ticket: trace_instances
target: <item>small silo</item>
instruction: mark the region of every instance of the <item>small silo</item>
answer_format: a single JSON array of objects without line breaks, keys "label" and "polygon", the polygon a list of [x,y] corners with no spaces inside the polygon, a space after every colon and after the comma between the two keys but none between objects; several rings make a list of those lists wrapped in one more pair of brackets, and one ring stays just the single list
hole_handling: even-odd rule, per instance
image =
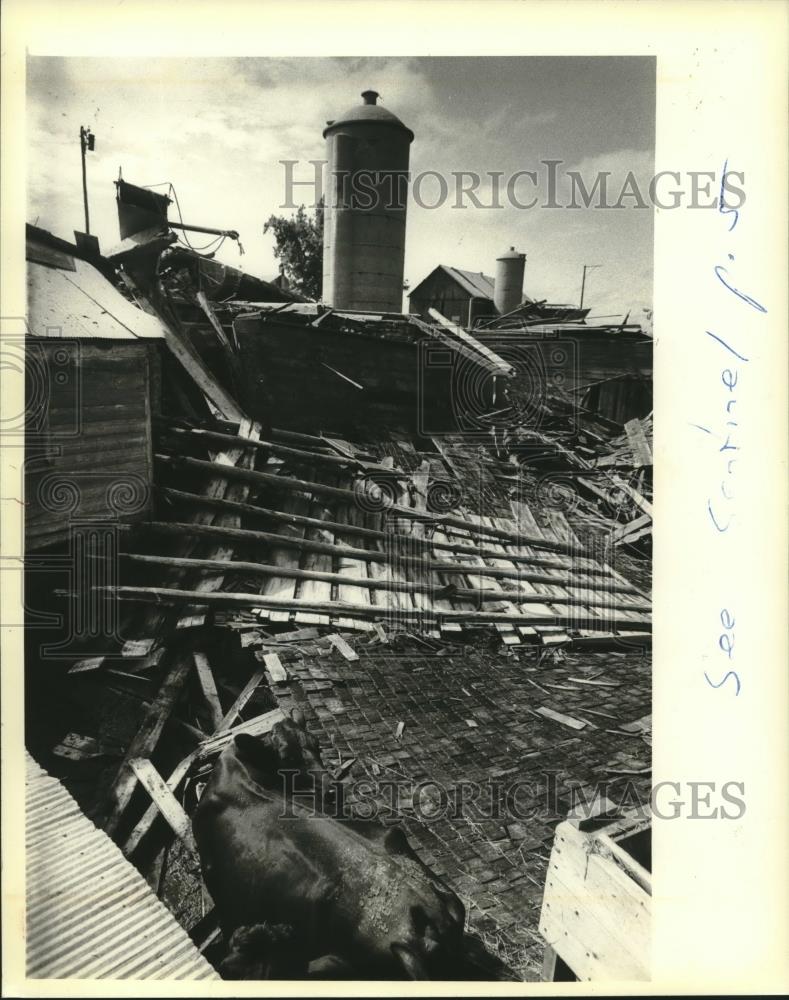
[{"label": "small silo", "polygon": [[378,93],[369,89],[361,94],[364,103],[355,106],[337,119],[329,122],[323,134],[327,141],[327,175],[324,226],[323,302],[335,308],[388,312],[402,312],[406,214],[410,149],[414,134],[394,114],[377,104]]},{"label": "small silo", "polygon": [[523,283],[526,253],[517,252],[513,246],[510,250],[497,258],[497,263],[494,288],[494,304],[499,315],[503,315],[517,308],[523,300]]}]

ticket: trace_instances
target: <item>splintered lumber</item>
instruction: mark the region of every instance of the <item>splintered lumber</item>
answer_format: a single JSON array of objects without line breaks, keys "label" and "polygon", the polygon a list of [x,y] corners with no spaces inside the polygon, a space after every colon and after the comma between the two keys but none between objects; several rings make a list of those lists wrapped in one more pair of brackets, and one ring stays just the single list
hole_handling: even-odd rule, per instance
[{"label": "splintered lumber", "polygon": [[513,370],[512,366],[486,346],[477,340],[462,327],[445,317],[437,310],[431,307],[428,314],[444,328],[449,330],[465,345],[471,348],[477,355],[481,355],[496,369],[497,373],[506,376],[512,375]]},{"label": "splintered lumber", "polygon": [[[475,602],[466,602],[459,599],[455,592],[446,597],[441,596],[441,588],[447,587],[451,582],[449,578],[438,572],[437,576],[440,585],[433,600],[434,607],[438,610],[449,610],[456,608],[471,610],[476,606]],[[437,527],[430,539],[434,557],[438,556],[435,561],[441,561],[439,553],[445,552],[446,535]],[[461,632],[461,626],[456,623],[445,623],[446,631]]]},{"label": "splintered lumber", "polygon": [[652,452],[644,429],[640,420],[636,418],[626,422],[624,426],[627,437],[628,443],[633,454],[633,465],[637,467],[651,465],[653,464]]},{"label": "splintered lumber", "polygon": [[[266,596],[278,598],[296,598],[297,577],[290,575],[287,571],[293,569],[298,562],[298,557],[294,560],[292,549],[295,547],[280,539],[278,544],[271,548],[269,555],[270,561],[283,571],[272,574],[266,579],[260,592]],[[305,512],[308,508],[307,501],[301,496],[289,496],[286,504],[295,512]],[[290,618],[290,612],[274,611],[267,616],[274,622],[287,622]],[[303,541],[304,529],[298,526],[292,529],[292,541],[299,542]]]},{"label": "splintered lumber", "polygon": [[[232,539],[251,542],[264,542],[279,548],[293,548],[305,551],[321,552],[337,557],[346,556],[351,559],[395,564],[403,566],[410,561],[417,563],[420,568],[447,574],[479,574],[480,565],[462,564],[446,561],[427,561],[409,551],[402,555],[394,545],[387,546],[388,551],[376,551],[314,541],[302,538],[249,529],[219,527],[215,525],[199,525],[191,523],[149,521],[139,525],[136,529],[175,536],[189,535]],[[575,583],[572,577],[528,573],[515,567],[487,567],[484,575],[493,578],[509,578],[572,587]],[[605,584],[604,592],[631,592],[628,584]],[[122,531],[133,530],[131,525],[120,525]]]},{"label": "splintered lumber", "polygon": [[[521,644],[521,631],[510,625],[508,634],[501,631],[502,641],[507,645]],[[517,567],[507,560],[495,559],[490,559],[485,562],[494,567],[509,567],[517,571]],[[513,589],[513,593],[508,597],[503,598],[509,603],[501,609],[521,610],[516,605],[511,603],[517,596],[519,592]],[[491,518],[479,516],[480,523],[495,526],[495,523]],[[505,548],[499,544],[494,547],[503,553]],[[506,593],[506,588],[504,588],[503,593]]]},{"label": "splintered lumber", "polygon": [[[207,491],[216,494],[220,494],[234,500],[245,501],[249,493],[249,485],[242,482],[229,484],[220,477],[214,477],[208,485]],[[221,467],[243,468],[253,463],[254,457],[249,448],[238,447],[215,456],[215,464]],[[239,431],[240,441],[248,443],[258,438],[260,433],[260,424],[245,418],[240,422]],[[219,590],[224,580],[224,570],[211,577],[204,578],[197,582],[196,589],[202,591]],[[216,527],[240,527],[240,516],[233,513],[221,513],[213,519]],[[203,624],[204,618],[198,614],[186,614],[181,617],[177,624],[177,628],[191,627]],[[212,552],[212,558],[226,560],[232,558],[234,547],[227,545],[218,545]]]},{"label": "splintered lumber", "polygon": [[[585,981],[628,982],[651,979],[652,924],[651,876],[642,870],[637,875],[633,870],[634,859],[628,856],[629,864],[611,847],[615,842],[610,832],[616,823],[589,831],[580,830],[577,819],[562,822],[557,828],[547,873],[539,930],[544,939],[554,943],[562,959],[578,979]],[[643,828],[634,816],[630,819],[626,833],[637,833]]]},{"label": "splintered lumber", "polygon": [[58,756],[73,760],[84,760],[103,756],[105,752],[95,738],[81,735],[73,732],[67,734],[59,744],[53,748],[52,753]]},{"label": "splintered lumber", "polygon": [[650,514],[644,514],[627,523],[623,524],[612,531],[610,535],[610,540],[614,543],[628,543],[636,540],[644,535],[651,532],[652,520]]},{"label": "splintered lumber", "polygon": [[287,673],[282,665],[278,654],[274,653],[269,653],[263,655],[263,662],[273,682],[278,683],[287,681],[288,677]]},{"label": "splintered lumber", "polygon": [[[527,594],[534,595],[536,606],[541,613],[551,613],[551,610],[544,601],[539,599],[540,596],[537,587],[532,583],[528,581],[522,581],[523,587]],[[503,555],[506,556],[506,563],[499,562],[497,565],[515,565],[512,558],[513,548],[502,545],[501,548]],[[521,627],[519,630],[522,636],[540,635],[536,630],[526,627]],[[527,602],[518,600],[518,606],[522,611],[526,606]],[[503,523],[503,519],[497,518],[492,522],[500,527]]]},{"label": "splintered lumber", "polygon": [[156,641],[153,637],[144,639],[127,640],[122,647],[121,654],[122,658],[139,658],[146,657],[151,654]]},{"label": "splintered lumber", "polygon": [[216,380],[185,333],[168,323],[161,317],[164,328],[166,346],[183,367],[190,377],[225,419],[240,422],[246,416],[233,398]]},{"label": "splintered lumber", "polygon": [[[318,500],[313,500],[311,508],[319,516],[304,519],[315,524],[305,525],[305,539],[331,543],[333,539],[332,530],[329,526],[328,520],[324,521],[324,517],[328,518],[328,512]],[[302,577],[303,582],[295,595],[305,600],[331,600],[332,583],[324,580],[319,581],[310,577]],[[324,572],[332,572],[333,566],[332,557],[327,554],[303,550],[300,562],[300,570],[317,573]],[[300,613],[296,617],[297,622],[312,625],[329,625],[331,620],[328,616],[311,615]],[[323,524],[327,525],[324,529]]]},{"label": "splintered lumber", "polygon": [[[519,529],[524,523],[528,529],[538,535],[544,535],[544,530],[536,521],[527,503],[521,501],[511,500],[511,506]],[[562,589],[561,581],[554,583],[534,582],[534,588],[537,593],[544,597],[544,604],[549,612],[553,612],[555,606],[553,600],[559,600],[568,593]],[[540,636],[543,643],[558,642],[566,642],[569,638],[565,631],[555,630],[540,630]],[[577,561],[576,557],[571,557],[570,574],[575,575]],[[525,551],[530,554],[532,550],[527,548]],[[607,587],[607,581],[601,585]]]},{"label": "splintered lumber", "polygon": [[217,728],[218,732],[225,731],[231,727],[240,714],[244,707],[253,695],[263,678],[264,674],[262,668],[254,673],[238,696],[236,700],[221,721]]},{"label": "splintered lumber", "polygon": [[[344,540],[341,532],[335,532],[335,541],[339,543],[335,548],[334,567],[340,578],[337,588],[338,601],[344,604],[370,604],[370,592],[366,585],[367,579],[367,563],[363,561],[367,554],[367,549],[357,549],[350,545],[346,546],[342,544]],[[369,628],[369,623],[364,620],[358,620],[343,618],[336,622],[337,627],[350,629]],[[338,509],[337,518],[347,524],[352,521],[355,504],[344,504]]]},{"label": "splintered lumber", "polygon": [[[157,461],[175,468],[207,472],[213,475],[274,487],[278,489],[334,498],[345,502],[358,503],[361,495],[356,491],[300,480],[296,478],[232,466],[218,466],[212,462],[186,457],[156,454]],[[404,517],[457,528],[480,535],[495,537],[522,544],[528,544],[553,551],[584,555],[585,548],[578,544],[570,545],[520,533],[471,525],[465,519],[449,514],[426,513],[395,503],[374,483],[366,488],[361,498]]]},{"label": "splintered lumber", "polygon": [[586,727],[587,723],[555,711],[547,707],[543,706],[535,710],[539,714],[576,730],[582,729]]},{"label": "splintered lumber", "polygon": [[238,364],[238,358],[229,339],[204,291],[200,290],[195,294],[195,299],[205,315],[214,331],[221,346],[232,368],[237,370]]},{"label": "splintered lumber", "polygon": [[[310,603],[295,599],[291,600],[272,599],[259,594],[226,592],[200,593],[172,588],[119,586],[115,587],[95,587],[95,591],[112,593],[122,600],[176,604],[201,602],[207,606],[222,607],[252,607],[287,608],[293,611],[304,610],[341,617],[349,615],[380,619],[383,611],[374,605],[348,605],[337,601]],[[439,623],[443,621],[456,621],[469,624],[493,624],[505,622],[521,625],[555,625],[580,629],[605,630],[634,629],[634,620],[623,618],[605,618],[583,619],[581,615],[527,615],[519,613],[478,611],[433,611],[426,613],[415,609],[400,611],[401,616],[417,619],[421,616]],[[651,621],[638,622],[638,628],[651,633]]]},{"label": "splintered lumber", "polygon": [[130,758],[129,766],[155,803],[159,811],[177,837],[185,842],[190,849],[196,853],[196,848],[189,818],[150,760],[146,758]]},{"label": "splintered lumber", "polygon": [[[632,499],[636,506],[651,517],[653,516],[653,506],[631,485],[612,473],[604,473],[613,486]],[[584,485],[589,489],[608,503],[611,503],[611,489],[607,492],[590,481],[584,479]]]},{"label": "splintered lumber", "polygon": [[359,659],[358,655],[342,636],[338,634],[332,634],[326,637],[331,644],[340,652],[345,659],[352,662]]},{"label": "splintered lumber", "polygon": [[[425,612],[432,611],[435,599],[435,592],[438,588],[435,573],[430,570],[431,553],[420,548],[411,549],[415,561],[405,563],[406,580],[418,583],[427,582],[432,589],[426,592],[416,589],[411,591],[411,598],[415,606]],[[430,462],[423,458],[419,467],[412,475],[413,488],[409,490],[411,506],[424,515],[427,511],[427,502],[430,472]],[[415,541],[423,540],[428,532],[426,532],[424,520],[414,519],[411,523],[411,536]],[[435,639],[440,639],[440,631],[436,629],[428,630],[428,635]],[[459,627],[454,623],[447,625],[450,629]],[[403,498],[401,493],[401,503]]]},{"label": "splintered lumber", "polygon": [[241,723],[226,731],[221,732],[205,740],[197,750],[199,761],[203,761],[219,753],[238,735],[243,733],[252,736],[262,736],[270,732],[276,723],[284,720],[284,713],[279,709],[275,709],[245,722]]},{"label": "splintered lumber", "polygon": [[[420,539],[415,536],[395,533],[357,524],[345,524],[328,519],[328,511],[324,510],[325,517],[303,516],[260,506],[256,504],[236,502],[222,498],[210,497],[163,487],[160,491],[164,497],[181,503],[212,507],[286,524],[298,525],[318,529],[314,532],[308,532],[306,537],[319,539],[324,535],[339,531],[376,541],[413,543],[414,546],[460,554],[496,558],[497,551],[481,544],[465,544],[461,542],[449,542],[444,534],[437,529],[431,539]],[[554,557],[545,558],[533,554],[523,555],[516,552],[508,552],[508,561],[559,570],[571,568],[571,563],[565,562],[567,556],[557,553]],[[612,578],[609,570],[597,568],[578,568],[577,572],[582,575]],[[475,536],[473,525],[469,523],[466,527],[471,537]]]},{"label": "splintered lumber", "polygon": [[203,441],[238,447],[244,445],[275,455],[295,460],[302,464],[313,465],[322,465],[341,470],[354,469],[367,473],[398,475],[405,478],[405,473],[395,470],[389,470],[379,465],[362,461],[352,455],[348,456],[333,455],[293,448],[273,441],[260,439],[252,442],[237,435],[200,428],[183,428],[171,425],[167,429],[168,434],[198,441]]},{"label": "splintered lumber", "polygon": [[[122,846],[123,851],[127,856],[132,854],[153,825],[160,811],[155,798]],[[166,785],[170,792],[174,794],[181,782],[186,776],[192,764],[198,756],[196,749],[180,761],[176,766],[166,781]]]},{"label": "splintered lumber", "polygon": [[200,686],[210,712],[215,730],[220,724],[224,715],[219,699],[215,681],[208,658],[202,652],[194,652],[193,657]]},{"label": "splintered lumber", "polygon": [[[493,567],[489,565],[492,560],[488,560],[478,557],[474,562],[479,568],[475,574],[471,568],[464,578],[469,588],[476,586],[481,594],[496,589],[494,577],[488,571],[492,568],[497,572],[501,569],[500,565]],[[497,622],[495,626],[500,635],[502,642],[506,645],[513,645],[520,644],[520,637],[511,623],[503,622]],[[498,610],[514,612],[516,610],[510,598],[503,598],[501,603],[497,605]],[[466,513],[469,518],[474,517],[474,523],[482,525],[486,522],[479,516]]]},{"label": "splintered lumber", "polygon": [[106,656],[100,656],[83,659],[78,661],[69,669],[68,673],[72,674],[92,671],[100,668],[105,662]]},{"label": "splintered lumber", "polygon": [[331,448],[332,444],[328,438],[295,431],[272,427],[270,430],[270,437],[277,440],[284,441],[288,441],[299,444],[309,445],[314,447]]},{"label": "splintered lumber", "polygon": [[[130,765],[131,761],[143,757],[150,757],[155,749],[165,724],[171,713],[192,665],[191,657],[184,654],[176,657],[174,662],[164,680],[157,696],[150,705],[143,721],[128,749],[110,792],[111,808],[104,830],[110,835],[114,833],[124,811],[130,800],[137,782],[137,777]],[[196,592],[190,592],[193,600]]]},{"label": "splintered lumber", "polygon": [[[364,589],[365,599],[369,603],[374,605],[378,603],[378,596],[379,592],[369,587],[369,580],[374,577],[375,572],[372,568],[373,564],[368,560],[360,561],[360,566],[361,578],[368,581],[367,585]],[[349,508],[349,526],[352,527],[362,525],[366,522],[367,516],[367,512],[363,510],[357,505]],[[372,626],[365,623],[365,628],[372,628]]]},{"label": "splintered lumber", "polygon": [[319,638],[320,634],[318,628],[309,627],[283,633],[278,633],[274,639],[267,639],[265,644],[280,644],[297,643]]}]

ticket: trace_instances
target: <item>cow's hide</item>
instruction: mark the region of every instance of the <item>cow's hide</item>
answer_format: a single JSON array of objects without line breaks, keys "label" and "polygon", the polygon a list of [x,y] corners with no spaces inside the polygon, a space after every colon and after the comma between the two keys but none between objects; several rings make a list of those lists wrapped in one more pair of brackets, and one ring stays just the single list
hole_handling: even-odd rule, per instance
[{"label": "cow's hide", "polygon": [[[221,969],[225,978],[456,979],[516,979],[502,963],[488,954],[478,939],[464,932],[465,910],[460,900],[418,857],[399,828],[330,816],[331,782],[321,762],[318,744],[307,732],[300,712],[276,725],[268,738],[239,736],[222,752],[200,800],[193,823],[207,887],[213,897],[230,952]],[[304,793],[317,788],[315,808],[303,802]],[[283,772],[290,774],[291,792],[283,782]]]}]

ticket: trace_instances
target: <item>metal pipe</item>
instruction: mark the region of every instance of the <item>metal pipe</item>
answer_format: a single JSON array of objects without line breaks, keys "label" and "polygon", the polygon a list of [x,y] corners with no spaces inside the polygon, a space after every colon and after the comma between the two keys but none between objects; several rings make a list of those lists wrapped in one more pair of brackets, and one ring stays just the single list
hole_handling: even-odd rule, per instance
[{"label": "metal pipe", "polygon": [[[168,226],[172,229],[221,236],[225,236],[238,241],[239,235],[238,231],[232,230],[223,230],[214,228],[191,225],[173,222],[168,220]],[[83,170],[84,168],[84,157],[83,159]]]}]

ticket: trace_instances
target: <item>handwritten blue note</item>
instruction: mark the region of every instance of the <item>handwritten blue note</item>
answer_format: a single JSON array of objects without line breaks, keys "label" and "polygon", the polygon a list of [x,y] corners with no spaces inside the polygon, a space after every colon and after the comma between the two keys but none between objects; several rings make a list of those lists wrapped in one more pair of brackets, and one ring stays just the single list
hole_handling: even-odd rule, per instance
[{"label": "handwritten blue note", "polygon": [[[737,278],[735,253],[730,247],[726,253],[727,264],[715,263],[711,270],[721,292],[731,299],[731,329],[706,330],[705,334],[714,346],[716,375],[721,385],[720,407],[711,421],[691,425],[711,437],[711,447],[717,448],[717,472],[714,485],[706,497],[706,510],[710,529],[722,545],[727,545],[729,533],[735,531],[739,512],[737,502],[737,465],[741,442],[740,428],[745,417],[742,399],[747,382],[747,367],[751,362],[751,349],[745,345],[740,310],[747,309],[764,316],[768,309],[751,294],[741,288]],[[740,695],[742,682],[736,659],[735,629],[736,613],[728,606],[720,609],[716,632],[717,653],[726,659],[721,665],[722,675],[712,677],[704,670],[704,678],[711,689],[733,691],[735,697]],[[724,195],[728,164],[726,159],[723,167],[718,207],[721,216],[730,218],[726,235],[734,233],[741,220],[741,210],[726,206]]]}]

